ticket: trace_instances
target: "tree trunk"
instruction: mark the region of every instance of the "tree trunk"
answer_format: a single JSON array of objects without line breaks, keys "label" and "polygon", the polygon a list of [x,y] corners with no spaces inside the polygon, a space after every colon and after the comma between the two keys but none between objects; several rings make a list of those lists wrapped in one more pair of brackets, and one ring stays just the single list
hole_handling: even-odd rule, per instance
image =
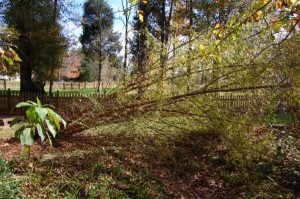
[{"label": "tree trunk", "polygon": [[32,81],[32,71],[33,71],[31,63],[32,58],[31,51],[31,46],[28,37],[23,34],[21,34],[20,37],[20,43],[19,47],[20,51],[19,54],[22,61],[20,65],[20,80],[21,78],[20,85],[20,91],[23,92],[44,92],[44,89],[41,83],[41,85]]},{"label": "tree trunk", "polygon": [[161,45],[160,60],[161,74],[160,74],[162,78],[165,76],[165,72],[166,54],[165,44],[166,38],[166,4],[165,0],[161,0],[162,4],[161,23]]},{"label": "tree trunk", "polygon": [[99,40],[100,40],[98,45],[99,51],[99,58],[98,73],[98,78],[97,91],[100,92],[101,79],[102,65],[102,37],[101,33],[102,34],[100,30],[100,36]]},{"label": "tree trunk", "polygon": [[193,0],[189,0],[189,2],[187,2],[187,10],[189,21],[188,37],[189,39],[188,50],[187,71],[187,90],[189,93],[190,89],[189,82],[191,74],[191,66],[192,64],[190,58],[191,58],[192,46],[192,41],[191,43],[192,38],[192,34],[193,18]]},{"label": "tree trunk", "polygon": [[[51,69],[50,74],[51,72],[50,77],[51,78],[50,81],[49,90],[49,94],[51,95],[53,91],[53,83],[54,73],[54,69]],[[58,4],[58,0],[54,0],[53,16],[53,23],[56,23],[57,9]]]},{"label": "tree trunk", "polygon": [[[130,15],[130,9],[125,15],[125,36],[124,57],[123,68],[124,76],[123,78],[125,83],[126,79],[126,70],[127,66],[128,52],[128,41],[129,43],[128,36],[129,21]],[[128,1],[126,0],[126,4],[124,7],[123,0],[122,1],[123,10],[128,10]]]}]

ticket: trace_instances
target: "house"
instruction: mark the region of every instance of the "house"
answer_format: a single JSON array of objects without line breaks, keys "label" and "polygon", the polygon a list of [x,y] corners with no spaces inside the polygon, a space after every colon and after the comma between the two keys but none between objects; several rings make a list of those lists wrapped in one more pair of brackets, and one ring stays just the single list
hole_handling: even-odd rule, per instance
[{"label": "house", "polygon": [[68,56],[64,58],[63,63],[63,69],[62,67],[59,71],[59,80],[71,81],[74,80],[79,77],[80,73],[79,70],[79,66],[80,68],[82,58],[80,54],[72,52]]}]

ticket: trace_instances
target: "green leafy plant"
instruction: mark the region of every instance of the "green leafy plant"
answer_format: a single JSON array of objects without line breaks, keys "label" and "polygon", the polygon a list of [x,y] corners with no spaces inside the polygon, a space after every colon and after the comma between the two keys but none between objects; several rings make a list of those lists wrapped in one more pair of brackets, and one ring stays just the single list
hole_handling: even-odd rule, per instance
[{"label": "green leafy plant", "polygon": [[[52,144],[52,136],[54,139],[61,128],[61,122],[66,129],[66,124],[65,120],[50,107],[41,104],[40,100],[37,98],[37,103],[30,101],[17,103],[16,108],[27,107],[26,114],[29,123],[24,123],[21,127],[16,130],[15,135],[20,141],[22,145],[25,145],[25,151],[30,152],[30,146],[34,143],[34,138],[37,133],[43,143],[47,137],[51,146]],[[11,126],[15,124],[14,121]]]},{"label": "green leafy plant", "polygon": [[14,177],[8,164],[6,161],[0,158],[0,194],[1,198],[13,199],[14,198],[19,198],[20,180],[19,180]]}]

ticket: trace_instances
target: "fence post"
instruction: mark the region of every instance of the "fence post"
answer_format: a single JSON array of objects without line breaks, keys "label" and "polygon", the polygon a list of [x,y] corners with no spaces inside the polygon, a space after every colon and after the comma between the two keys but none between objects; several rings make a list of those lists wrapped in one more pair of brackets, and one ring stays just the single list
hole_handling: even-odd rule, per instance
[{"label": "fence post", "polygon": [[8,80],[4,79],[4,90],[6,90],[7,84],[6,80],[7,81]]},{"label": "fence post", "polygon": [[11,113],[11,92],[9,88],[7,91],[7,98],[8,102],[7,100],[8,106],[8,115],[12,114]]}]

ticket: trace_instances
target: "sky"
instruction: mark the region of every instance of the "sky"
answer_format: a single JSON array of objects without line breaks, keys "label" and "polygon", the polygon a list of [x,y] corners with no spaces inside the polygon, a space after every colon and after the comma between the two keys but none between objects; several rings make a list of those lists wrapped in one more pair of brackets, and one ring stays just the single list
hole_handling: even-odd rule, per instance
[{"label": "sky", "polygon": [[[118,18],[123,18],[124,20],[124,17],[122,13],[122,0],[106,0],[106,2],[110,5],[113,10],[115,16],[114,23],[114,30],[119,32],[122,33],[122,37],[119,39],[122,41],[124,41],[124,32],[125,30],[123,22]],[[82,32],[82,27],[79,25],[74,24],[74,23],[70,21],[63,25],[65,34],[73,36],[75,40],[75,42],[77,38],[77,41]],[[85,1],[86,0],[75,0],[76,3],[81,5],[76,9],[74,11],[74,15],[78,17],[81,17],[83,14],[83,5]]]}]

